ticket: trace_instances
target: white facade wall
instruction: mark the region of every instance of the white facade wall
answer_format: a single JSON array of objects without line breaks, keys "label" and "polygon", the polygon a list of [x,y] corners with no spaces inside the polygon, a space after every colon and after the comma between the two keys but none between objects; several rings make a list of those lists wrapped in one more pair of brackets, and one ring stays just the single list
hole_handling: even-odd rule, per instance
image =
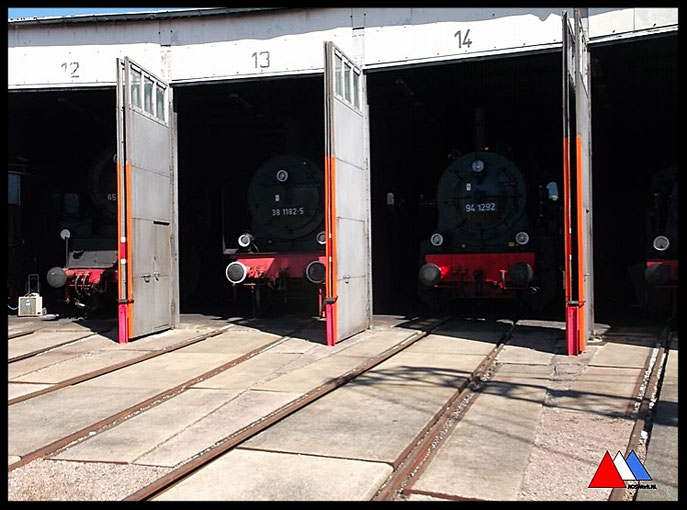
[{"label": "white facade wall", "polygon": [[[312,8],[259,11],[246,14],[215,15],[147,20],[49,23],[32,25],[8,23],[8,89],[113,86],[115,82],[116,58],[126,56],[171,83],[195,82],[323,72],[323,42],[330,40],[368,69],[550,49],[561,46],[561,12],[572,8]],[[678,8],[589,8],[590,43],[678,31]]]}]

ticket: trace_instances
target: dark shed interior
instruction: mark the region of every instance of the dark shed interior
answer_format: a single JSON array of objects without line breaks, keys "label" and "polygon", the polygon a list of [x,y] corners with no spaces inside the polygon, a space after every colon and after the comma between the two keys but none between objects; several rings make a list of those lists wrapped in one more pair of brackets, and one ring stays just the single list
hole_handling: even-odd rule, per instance
[{"label": "dark shed interior", "polygon": [[[436,185],[453,151],[470,152],[475,148],[475,109],[485,110],[487,145],[506,149],[528,180],[562,182],[562,131],[560,53],[542,53],[367,72],[372,182],[372,256],[374,313],[421,313],[416,291],[419,242],[432,233],[437,211],[425,205],[436,194]],[[223,273],[228,260],[222,252],[222,238],[248,221],[242,202],[251,172],[271,156],[297,152],[317,162],[323,162],[324,121],[322,79],[321,75],[174,87],[175,105],[178,116],[178,137],[181,312],[231,307],[231,289]],[[647,316],[636,312],[643,291],[632,276],[646,258],[645,215],[648,183],[655,172],[677,162],[677,35],[671,35],[592,47],[592,102],[594,267],[597,321],[642,320]],[[114,89],[83,90],[11,91],[8,95],[8,297],[12,307],[24,292],[28,273],[39,273],[46,308],[58,311],[63,294],[45,284],[46,270],[64,262],[64,243],[59,236],[65,194],[78,193],[83,214],[93,216],[96,210],[89,199],[88,174],[92,161],[116,139]],[[221,194],[225,185],[237,199],[230,203],[224,228],[221,219]],[[563,304],[559,299],[546,313],[562,319]],[[387,193],[394,193],[394,206],[387,205]]]}]

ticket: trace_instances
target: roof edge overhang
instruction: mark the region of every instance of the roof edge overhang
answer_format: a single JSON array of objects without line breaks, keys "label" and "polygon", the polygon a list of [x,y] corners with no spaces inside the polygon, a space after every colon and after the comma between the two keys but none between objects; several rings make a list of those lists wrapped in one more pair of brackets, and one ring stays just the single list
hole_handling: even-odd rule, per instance
[{"label": "roof edge overhang", "polygon": [[8,27],[18,26],[54,24],[104,22],[129,21],[144,21],[179,18],[191,18],[203,16],[250,14],[261,11],[266,11],[290,8],[286,7],[263,7],[229,8],[216,8],[171,9],[164,11],[150,11],[126,13],[98,14],[85,14],[77,15],[21,18],[12,19],[8,20]]}]

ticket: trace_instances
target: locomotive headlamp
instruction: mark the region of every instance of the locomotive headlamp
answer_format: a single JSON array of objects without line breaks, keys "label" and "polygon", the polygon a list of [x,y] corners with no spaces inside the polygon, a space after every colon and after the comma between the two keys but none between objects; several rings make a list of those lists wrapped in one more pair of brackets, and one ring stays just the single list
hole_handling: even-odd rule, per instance
[{"label": "locomotive headlamp", "polygon": [[322,231],[318,233],[316,239],[319,245],[325,245],[326,241],[326,235],[325,231]]},{"label": "locomotive headlamp", "polygon": [[471,168],[474,173],[481,173],[483,170],[485,165],[483,161],[478,159],[478,160],[473,161],[471,165]]},{"label": "locomotive headlamp", "polygon": [[442,245],[444,241],[443,237],[440,233],[436,233],[431,236],[430,241],[433,246],[438,247]]},{"label": "locomotive headlamp", "polygon": [[225,273],[226,277],[231,283],[236,284],[240,283],[244,281],[247,275],[247,269],[245,265],[239,261],[232,261],[226,268]]},{"label": "locomotive headlamp", "polygon": [[321,262],[316,260],[309,263],[305,271],[305,275],[307,279],[311,282],[315,284],[322,284],[325,280],[325,265]]},{"label": "locomotive headlamp", "polygon": [[282,183],[284,182],[288,179],[289,175],[287,171],[288,170],[282,169],[278,171],[277,170],[276,176],[277,180]]},{"label": "locomotive headlamp", "polygon": [[667,250],[670,245],[670,242],[668,238],[664,236],[658,236],[654,238],[653,243],[652,243],[654,248],[659,251],[663,251]]},{"label": "locomotive headlamp", "polygon": [[241,235],[240,235],[238,239],[238,243],[241,247],[245,248],[249,246],[255,238],[249,233],[245,233]]},{"label": "locomotive headlamp", "polygon": [[527,232],[521,231],[516,234],[515,239],[517,244],[520,245],[524,245],[528,243],[529,241],[529,236]]}]

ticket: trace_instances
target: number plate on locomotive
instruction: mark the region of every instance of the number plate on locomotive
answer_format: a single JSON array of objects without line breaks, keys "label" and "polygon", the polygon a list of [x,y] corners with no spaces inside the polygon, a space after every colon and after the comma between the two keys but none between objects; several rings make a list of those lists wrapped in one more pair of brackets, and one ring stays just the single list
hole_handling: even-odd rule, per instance
[{"label": "number plate on locomotive", "polygon": [[305,213],[304,207],[295,207],[291,208],[272,208],[272,216],[297,216],[304,215]]},{"label": "number plate on locomotive", "polygon": [[484,203],[470,203],[465,205],[464,210],[466,213],[479,212],[492,212],[497,210],[496,203],[494,202],[488,202]]}]

